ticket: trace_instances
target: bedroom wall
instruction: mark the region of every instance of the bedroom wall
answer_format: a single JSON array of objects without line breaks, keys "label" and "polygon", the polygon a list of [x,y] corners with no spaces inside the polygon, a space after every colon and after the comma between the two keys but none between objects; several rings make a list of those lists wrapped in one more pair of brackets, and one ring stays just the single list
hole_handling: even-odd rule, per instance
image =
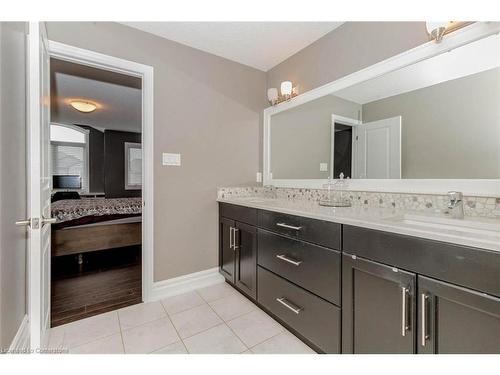
[{"label": "bedroom wall", "polygon": [[[218,263],[217,225],[218,211],[216,200],[216,187],[256,185],[255,174],[260,170],[262,150],[261,146],[262,110],[267,106],[266,95],[266,73],[117,23],[83,22],[48,22],[48,36],[52,40],[153,66],[154,70],[154,188],[155,223],[154,230],[154,280],[159,281],[215,267]],[[161,152],[182,153],[182,167],[166,167],[161,165]]]},{"label": "bedroom wall", "polygon": [[0,222],[0,348],[8,349],[26,313],[26,268],[27,234],[26,227],[14,226],[15,221],[27,217],[26,200],[27,196],[26,161],[26,95],[25,84],[27,23],[22,22],[0,22],[0,96],[0,205],[1,209]]},{"label": "bedroom wall", "polygon": [[141,143],[141,133],[125,132],[121,131],[105,130],[104,135],[104,190],[106,199],[107,198],[141,197],[142,191],[140,190],[125,190],[125,142]]}]

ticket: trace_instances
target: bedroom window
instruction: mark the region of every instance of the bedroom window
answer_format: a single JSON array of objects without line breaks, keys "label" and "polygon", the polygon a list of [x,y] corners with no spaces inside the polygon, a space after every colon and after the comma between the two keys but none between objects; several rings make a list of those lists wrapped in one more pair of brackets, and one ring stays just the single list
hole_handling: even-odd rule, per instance
[{"label": "bedroom window", "polygon": [[81,178],[81,189],[76,189],[85,192],[89,192],[89,151],[88,144],[89,132],[86,130],[77,126],[64,125],[60,124],[51,124],[50,130],[51,150],[51,159],[52,175],[79,175]]},{"label": "bedroom window", "polygon": [[125,142],[125,190],[140,190],[142,187],[142,147],[140,143]]}]

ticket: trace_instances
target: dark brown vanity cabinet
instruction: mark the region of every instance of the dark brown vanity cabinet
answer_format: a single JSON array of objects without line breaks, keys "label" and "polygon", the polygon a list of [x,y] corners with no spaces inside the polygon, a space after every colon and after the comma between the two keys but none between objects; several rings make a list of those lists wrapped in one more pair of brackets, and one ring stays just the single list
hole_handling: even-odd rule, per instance
[{"label": "dark brown vanity cabinet", "polygon": [[[256,224],[256,210],[248,208],[228,205],[220,205],[219,232],[219,266],[221,274],[225,277],[228,282],[232,284],[249,297],[255,300],[257,296],[257,230],[255,226],[250,224]],[[251,223],[242,222],[238,220],[244,220]]]},{"label": "dark brown vanity cabinet", "polygon": [[397,354],[412,354],[415,350],[416,326],[416,275],[412,273],[350,255],[343,254],[343,307],[342,352],[354,354],[376,354],[380,353]]},{"label": "dark brown vanity cabinet", "polygon": [[494,353],[500,355],[500,299],[492,296],[465,288],[421,276],[418,279],[419,324],[417,348],[417,353],[455,354],[459,353],[478,354]]}]

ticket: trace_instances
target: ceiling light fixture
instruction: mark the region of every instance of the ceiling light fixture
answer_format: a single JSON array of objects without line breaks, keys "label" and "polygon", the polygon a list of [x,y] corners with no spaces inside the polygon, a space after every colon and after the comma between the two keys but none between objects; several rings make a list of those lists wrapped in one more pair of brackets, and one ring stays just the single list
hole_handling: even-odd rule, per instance
[{"label": "ceiling light fixture", "polygon": [[69,103],[73,108],[80,112],[87,113],[93,112],[97,109],[97,105],[91,102],[87,101],[74,100]]}]

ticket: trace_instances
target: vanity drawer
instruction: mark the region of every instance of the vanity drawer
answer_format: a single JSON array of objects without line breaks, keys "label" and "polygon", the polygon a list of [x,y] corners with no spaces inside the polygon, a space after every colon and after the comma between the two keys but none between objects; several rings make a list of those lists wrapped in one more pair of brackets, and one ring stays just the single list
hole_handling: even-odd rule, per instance
[{"label": "vanity drawer", "polygon": [[280,234],[310,242],[334,249],[341,249],[341,225],[336,223],[286,214],[270,211],[258,210],[258,226]]},{"label": "vanity drawer", "polygon": [[340,306],[340,286],[341,258],[340,252],[268,232],[267,230],[258,229],[258,264],[329,301]]},{"label": "vanity drawer", "polygon": [[219,212],[220,216],[231,219],[241,222],[256,226],[257,222],[257,210],[253,208],[224,203],[219,203]]},{"label": "vanity drawer", "polygon": [[279,319],[320,350],[326,353],[340,353],[340,326],[341,318],[340,309],[334,305],[327,302],[305,290],[270,272],[259,266],[258,269],[258,302],[262,305]]}]

